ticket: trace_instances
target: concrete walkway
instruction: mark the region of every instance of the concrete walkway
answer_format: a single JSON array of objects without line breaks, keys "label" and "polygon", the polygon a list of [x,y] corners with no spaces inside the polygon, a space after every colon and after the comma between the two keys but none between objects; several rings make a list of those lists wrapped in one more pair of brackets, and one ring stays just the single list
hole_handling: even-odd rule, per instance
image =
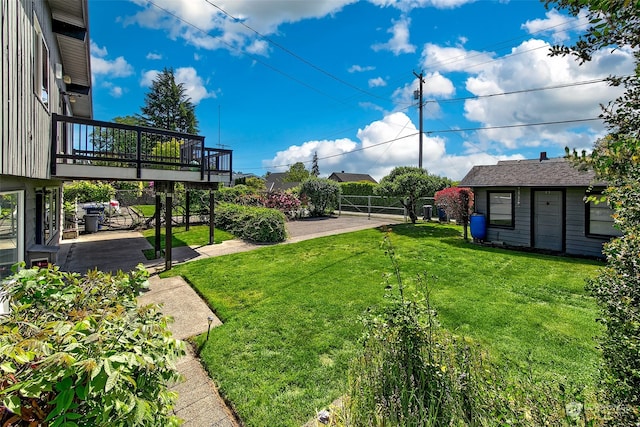
[{"label": "concrete walkway", "polygon": [[[146,260],[141,250],[153,248],[141,233],[133,231],[100,231],[96,233],[80,235],[77,239],[63,240],[58,255],[58,260],[61,270],[83,273],[93,269],[110,272],[133,270],[140,263],[151,272],[150,289],[139,298],[139,304],[163,304],[162,312],[175,320],[169,325],[174,337],[182,340],[207,332],[209,317],[213,319],[211,328],[221,324],[210,308],[181,277],[160,278],[156,273],[164,269],[164,260]],[[185,381],[172,387],[180,395],[173,412],[184,421],[184,427],[236,427],[240,426],[235,416],[223,400],[193,351],[190,347],[188,353],[177,362],[178,371],[185,377]],[[344,215],[334,217],[287,222],[288,239],[284,244],[325,236],[378,227],[401,222],[403,217],[374,217]],[[231,240],[215,245],[196,247],[173,247],[172,256],[173,264],[252,250],[264,246],[247,243],[239,240]]]}]

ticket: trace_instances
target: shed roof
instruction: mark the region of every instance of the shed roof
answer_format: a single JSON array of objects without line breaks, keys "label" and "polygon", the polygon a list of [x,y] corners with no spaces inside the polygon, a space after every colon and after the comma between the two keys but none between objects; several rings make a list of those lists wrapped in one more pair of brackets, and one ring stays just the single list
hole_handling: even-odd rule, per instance
[{"label": "shed roof", "polygon": [[338,172],[334,172],[327,178],[334,180],[338,182],[352,182],[367,181],[377,183],[377,181],[368,174]]},{"label": "shed roof", "polygon": [[555,158],[544,160],[522,160],[500,161],[496,165],[474,166],[464,178],[460,181],[459,185],[469,187],[509,187],[513,186],[528,187],[587,187],[593,185],[605,185],[604,183],[595,181],[595,173],[591,170],[582,170],[577,168],[569,161],[563,158]]}]

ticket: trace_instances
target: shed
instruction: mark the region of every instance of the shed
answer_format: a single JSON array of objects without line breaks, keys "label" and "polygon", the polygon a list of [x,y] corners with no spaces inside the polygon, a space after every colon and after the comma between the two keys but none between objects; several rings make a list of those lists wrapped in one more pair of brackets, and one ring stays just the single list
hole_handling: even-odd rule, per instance
[{"label": "shed", "polygon": [[586,200],[589,195],[601,193],[606,187],[606,183],[596,182],[594,171],[576,168],[570,161],[563,158],[548,159],[543,151],[539,159],[529,160],[499,161],[496,165],[474,166],[458,185],[472,188],[475,196],[475,212],[485,215],[486,231],[485,241],[510,246],[547,251],[554,253],[594,257],[603,257],[602,250],[603,244],[620,233],[613,225],[612,211],[606,203],[597,203]]}]

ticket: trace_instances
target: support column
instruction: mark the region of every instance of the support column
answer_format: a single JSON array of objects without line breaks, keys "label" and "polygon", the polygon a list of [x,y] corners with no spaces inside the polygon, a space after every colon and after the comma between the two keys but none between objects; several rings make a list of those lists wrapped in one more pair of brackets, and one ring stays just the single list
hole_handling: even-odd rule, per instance
[{"label": "support column", "polygon": [[167,183],[166,195],[166,199],[165,206],[166,204],[165,217],[165,270],[170,270],[172,266],[172,212],[173,202],[174,182],[171,181]]},{"label": "support column", "polygon": [[155,214],[154,212],[155,220],[155,242],[154,246],[156,259],[161,256],[161,205],[162,207],[161,200],[161,195],[158,189],[156,189],[155,198]]},{"label": "support column", "polygon": [[215,216],[214,212],[215,206],[215,193],[213,190],[209,190],[209,207],[210,211],[209,220],[209,245],[215,244],[214,243]]},{"label": "support column", "polygon": [[189,231],[190,227],[190,197],[191,191],[187,188],[185,188],[186,196],[185,200],[186,205],[185,208],[186,218],[185,225],[186,231]]}]

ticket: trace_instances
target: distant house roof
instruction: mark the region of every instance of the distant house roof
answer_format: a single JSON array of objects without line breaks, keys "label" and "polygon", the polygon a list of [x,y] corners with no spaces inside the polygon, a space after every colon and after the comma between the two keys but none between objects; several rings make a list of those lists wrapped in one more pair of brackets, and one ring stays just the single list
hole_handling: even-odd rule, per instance
[{"label": "distant house roof", "polygon": [[281,173],[271,173],[265,177],[265,183],[267,191],[282,191],[290,189],[295,187],[299,185],[299,182],[285,182],[284,180],[287,174],[285,171]]},{"label": "distant house roof", "polygon": [[470,187],[510,187],[514,186],[529,187],[586,187],[592,185],[606,185],[595,181],[595,173],[591,170],[581,170],[573,166],[571,162],[563,158],[553,158],[555,159],[499,161],[497,165],[479,166],[474,166],[464,178],[460,181],[459,186]]},{"label": "distant house roof", "polygon": [[352,182],[367,181],[377,183],[377,181],[368,174],[349,173],[341,172],[340,173],[334,172],[327,178],[339,182]]}]

